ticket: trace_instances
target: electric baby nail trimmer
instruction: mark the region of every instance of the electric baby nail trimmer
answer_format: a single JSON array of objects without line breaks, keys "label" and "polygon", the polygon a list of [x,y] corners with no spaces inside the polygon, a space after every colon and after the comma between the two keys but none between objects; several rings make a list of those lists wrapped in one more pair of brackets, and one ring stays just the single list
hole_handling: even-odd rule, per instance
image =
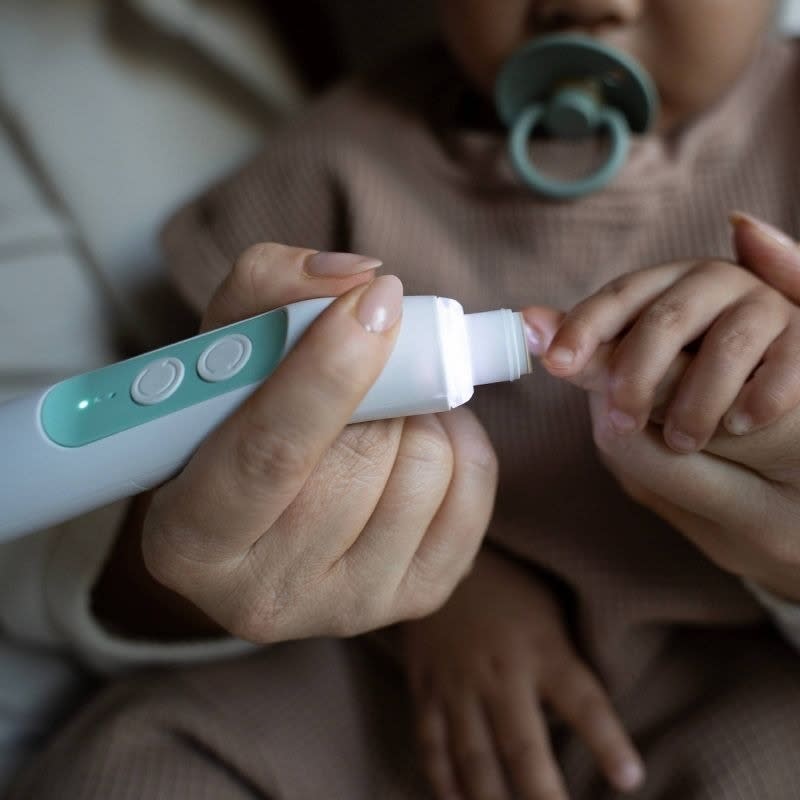
[{"label": "electric baby nail trimmer", "polygon": [[[0,541],[32,532],[157,485],[179,471],[209,432],[231,414],[271,373],[317,315],[332,302],[332,297],[299,302],[70,379],[0,404]],[[475,385],[516,379],[531,370],[521,316],[505,310],[466,315],[457,301],[434,297],[406,297],[401,328],[390,360],[352,417],[353,422],[445,411],[467,402]]]}]

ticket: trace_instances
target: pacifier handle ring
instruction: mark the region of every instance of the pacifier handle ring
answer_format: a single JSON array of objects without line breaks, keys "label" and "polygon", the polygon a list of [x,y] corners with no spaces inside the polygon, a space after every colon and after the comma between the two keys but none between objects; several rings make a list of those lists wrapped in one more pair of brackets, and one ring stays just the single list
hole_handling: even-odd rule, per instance
[{"label": "pacifier handle ring", "polygon": [[536,192],[555,199],[571,199],[583,196],[603,188],[613,179],[625,163],[630,145],[630,128],[624,115],[616,109],[604,105],[599,111],[597,130],[607,129],[611,138],[611,151],[607,160],[598,170],[584,178],[574,181],[561,181],[545,176],[533,163],[529,155],[528,144],[531,136],[542,122],[548,107],[539,103],[525,109],[518,117],[512,128],[509,143],[510,155],[513,163],[523,180]]}]

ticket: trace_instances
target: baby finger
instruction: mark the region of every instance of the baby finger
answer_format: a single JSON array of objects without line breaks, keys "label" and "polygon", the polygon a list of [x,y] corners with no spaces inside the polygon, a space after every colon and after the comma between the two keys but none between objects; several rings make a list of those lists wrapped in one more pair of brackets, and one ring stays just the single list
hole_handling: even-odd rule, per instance
[{"label": "baby finger", "polygon": [[487,711],[491,720],[495,741],[503,759],[507,772],[520,800],[567,800],[568,795],[551,747],[548,730],[535,690],[531,683],[529,675],[524,674],[505,680],[495,696],[487,700]]},{"label": "baby finger", "polygon": [[658,386],[681,351],[709,328],[727,308],[749,293],[757,283],[744,269],[726,262],[711,261],[695,264],[691,270],[671,286],[643,311],[630,330],[623,336],[614,354],[610,367],[611,378],[609,383],[610,419],[613,426],[619,433],[632,433],[643,428],[650,415]]},{"label": "baby finger", "polygon": [[770,346],[786,327],[789,305],[776,292],[759,290],[751,293],[721,315],[704,337],[699,350],[681,382],[668,411],[664,429],[666,442],[678,452],[693,452],[704,447],[716,430],[723,416],[729,409]]},{"label": "baby finger", "polygon": [[772,423],[800,404],[800,321],[795,314],[787,329],[771,344],[764,357],[764,362],[740,392],[724,421],[726,429],[732,434],[742,435]]},{"label": "baby finger", "polygon": [[630,792],[639,788],[644,780],[644,769],[642,761],[633,745],[602,686],[586,667],[574,659],[566,669],[560,669],[547,686],[547,699],[562,719],[573,728],[589,747],[609,781],[619,791]]},{"label": "baby finger", "polygon": [[443,709],[437,703],[428,703],[417,712],[417,735],[421,756],[426,774],[439,800],[460,800],[464,796],[460,792],[448,749],[447,726]]},{"label": "baby finger", "polygon": [[463,794],[470,800],[510,800],[500,764],[494,746],[486,717],[478,696],[469,694],[450,701],[447,707],[447,714],[449,726],[448,733],[452,758],[455,764]]},{"label": "baby finger", "polygon": [[582,370],[600,343],[607,342],[619,335],[641,312],[680,277],[692,268],[692,263],[677,263],[642,270],[621,276],[607,284],[594,294],[574,307],[563,319],[542,360],[547,369],[558,377],[572,377]]}]

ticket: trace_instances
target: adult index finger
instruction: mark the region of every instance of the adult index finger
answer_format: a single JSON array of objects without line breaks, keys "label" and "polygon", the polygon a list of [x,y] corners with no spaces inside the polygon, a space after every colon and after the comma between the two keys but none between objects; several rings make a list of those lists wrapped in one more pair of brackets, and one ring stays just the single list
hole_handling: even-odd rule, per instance
[{"label": "adult index finger", "polygon": [[248,248],[236,261],[233,267],[215,291],[202,320],[201,331],[211,330],[273,309],[300,300],[339,295],[372,279],[375,271],[381,264],[381,260],[356,254],[323,252],[273,243],[259,243]]}]

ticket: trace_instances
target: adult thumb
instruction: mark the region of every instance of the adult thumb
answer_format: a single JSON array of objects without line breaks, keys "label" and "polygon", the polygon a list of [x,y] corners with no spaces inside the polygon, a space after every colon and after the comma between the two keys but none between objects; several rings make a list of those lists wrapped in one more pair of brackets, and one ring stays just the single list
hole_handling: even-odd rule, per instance
[{"label": "adult thumb", "polygon": [[773,226],[744,213],[735,212],[729,217],[734,230],[734,246],[739,263],[757,275],[768,284],[785,295],[790,300],[795,303],[800,303],[800,245],[786,234]]}]

